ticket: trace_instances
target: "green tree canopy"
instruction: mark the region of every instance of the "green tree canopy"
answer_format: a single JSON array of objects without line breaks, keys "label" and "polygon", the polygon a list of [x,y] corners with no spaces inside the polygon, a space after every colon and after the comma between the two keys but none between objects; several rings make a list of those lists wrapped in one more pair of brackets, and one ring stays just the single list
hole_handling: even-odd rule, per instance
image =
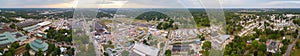
[{"label": "green tree canopy", "polygon": [[162,13],[154,11],[150,11],[148,12],[144,12],[144,13],[139,15],[139,16],[136,17],[136,19],[147,20],[147,21],[154,20],[165,19],[170,18],[170,17]]},{"label": "green tree canopy", "polygon": [[203,44],[202,48],[205,50],[210,50],[211,48],[211,42],[209,41],[205,41]]}]

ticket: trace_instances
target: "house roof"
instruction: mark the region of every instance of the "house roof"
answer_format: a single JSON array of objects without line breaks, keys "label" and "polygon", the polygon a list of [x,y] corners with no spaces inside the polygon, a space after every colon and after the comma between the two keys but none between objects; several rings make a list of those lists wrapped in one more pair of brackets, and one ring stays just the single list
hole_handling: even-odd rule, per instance
[{"label": "house roof", "polygon": [[274,41],[270,40],[267,44],[267,51],[274,53],[277,51],[278,51],[279,43],[279,42]]}]

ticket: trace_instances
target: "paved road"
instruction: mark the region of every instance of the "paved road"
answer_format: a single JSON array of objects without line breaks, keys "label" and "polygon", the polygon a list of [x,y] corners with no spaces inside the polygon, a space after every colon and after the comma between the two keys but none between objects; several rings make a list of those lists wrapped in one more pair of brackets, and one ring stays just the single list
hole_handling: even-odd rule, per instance
[{"label": "paved road", "polygon": [[[93,25],[93,22],[91,23],[87,23],[85,15],[84,16],[81,12],[81,15],[84,21],[83,20],[84,25],[83,23],[83,28],[86,32],[87,33],[85,34],[89,36],[90,43],[91,41],[93,45],[95,50],[94,50],[96,54],[95,56],[101,56],[102,54],[103,53],[99,50],[98,46],[99,46],[95,40],[94,42],[93,35],[94,37],[93,33],[90,32],[91,27],[89,27]],[[93,26],[93,27],[94,27],[95,26]]]},{"label": "paved road", "polygon": [[286,49],[286,53],[285,56],[289,56],[292,49],[295,44],[298,40],[300,35],[300,32],[298,32],[298,36],[297,37],[293,42],[293,43],[289,45],[287,51]]}]

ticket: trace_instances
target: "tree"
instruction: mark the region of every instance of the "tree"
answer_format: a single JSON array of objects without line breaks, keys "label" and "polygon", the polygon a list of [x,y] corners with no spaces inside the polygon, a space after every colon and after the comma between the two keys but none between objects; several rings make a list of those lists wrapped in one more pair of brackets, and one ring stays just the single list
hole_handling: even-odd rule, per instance
[{"label": "tree", "polygon": [[29,44],[26,44],[25,48],[26,46],[26,50],[30,50],[30,48],[31,48]]},{"label": "tree", "polygon": [[262,44],[259,45],[258,48],[259,46],[258,50],[261,51],[265,52],[266,50],[267,45],[266,47],[266,45],[262,43]]},{"label": "tree", "polygon": [[285,39],[281,41],[284,45],[287,45],[291,42],[289,41],[291,40]]},{"label": "tree", "polygon": [[13,47],[9,48],[9,51],[7,51],[13,54],[15,53],[15,49],[16,48]]},{"label": "tree", "polygon": [[258,56],[264,56],[264,53],[262,51],[258,51]]},{"label": "tree", "polygon": [[205,50],[209,50],[211,47],[211,42],[209,41],[205,41],[203,44],[202,48]]},{"label": "tree", "polygon": [[55,49],[56,55],[60,55],[61,53],[61,51],[59,47],[58,47],[56,48]]},{"label": "tree", "polygon": [[5,56],[13,56],[13,53],[12,52],[8,52],[3,55]]},{"label": "tree", "polygon": [[20,47],[19,43],[17,42],[15,42],[11,44],[12,49],[13,48],[17,48]]},{"label": "tree", "polygon": [[258,42],[259,41],[255,40],[251,43],[251,45],[255,50],[258,46]]},{"label": "tree", "polygon": [[104,51],[104,56],[109,56],[109,54],[105,52]]},{"label": "tree", "polygon": [[197,34],[201,41],[205,40],[205,36],[198,34]]},{"label": "tree", "polygon": [[72,48],[68,50],[67,54],[71,56],[73,56],[75,53],[75,48]]},{"label": "tree", "polygon": [[11,24],[10,27],[10,28],[17,29],[16,25],[15,24]]},{"label": "tree", "polygon": [[166,50],[165,55],[166,56],[171,56],[172,51],[170,50]]},{"label": "tree", "polygon": [[110,44],[111,46],[112,42],[111,39],[110,41],[109,39],[108,44]]},{"label": "tree", "polygon": [[298,50],[300,48],[298,40],[295,45]]},{"label": "tree", "polygon": [[[72,35],[71,37],[72,30],[68,30],[64,29],[55,30],[54,28],[51,28],[45,31],[49,34],[45,35],[50,39],[53,39],[60,42],[60,41],[71,42],[72,40]],[[68,33],[68,35],[63,35],[66,33]]]},{"label": "tree", "polygon": [[294,18],[293,23],[300,25],[300,19],[298,18],[299,19],[295,19]]},{"label": "tree", "polygon": [[0,52],[4,52],[2,51],[6,48],[3,47],[0,47]]},{"label": "tree", "polygon": [[284,54],[286,52],[287,46],[288,45],[285,45],[280,48],[281,54]]},{"label": "tree", "polygon": [[37,56],[43,56],[43,52],[40,48],[39,51],[34,55]]},{"label": "tree", "polygon": [[50,53],[54,51],[55,47],[55,45],[50,43],[49,42],[49,46],[47,52],[48,53]]},{"label": "tree", "polygon": [[167,18],[171,18],[170,17],[162,13],[154,11],[150,11],[148,12],[144,12],[144,13],[139,15],[139,16],[136,17],[136,19],[147,20],[147,21],[154,20],[165,19],[166,21]]},{"label": "tree", "polygon": [[28,52],[27,50],[24,54],[24,56],[30,56],[29,50]]}]

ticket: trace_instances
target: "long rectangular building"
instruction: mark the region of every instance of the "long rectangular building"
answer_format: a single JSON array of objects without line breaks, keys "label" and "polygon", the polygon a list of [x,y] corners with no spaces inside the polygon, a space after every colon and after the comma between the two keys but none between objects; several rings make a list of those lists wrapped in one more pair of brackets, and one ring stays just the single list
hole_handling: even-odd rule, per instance
[{"label": "long rectangular building", "polygon": [[134,56],[158,56],[159,52],[159,49],[149,46],[146,45],[141,43],[138,43],[134,44],[132,51],[133,52],[129,55]]}]

